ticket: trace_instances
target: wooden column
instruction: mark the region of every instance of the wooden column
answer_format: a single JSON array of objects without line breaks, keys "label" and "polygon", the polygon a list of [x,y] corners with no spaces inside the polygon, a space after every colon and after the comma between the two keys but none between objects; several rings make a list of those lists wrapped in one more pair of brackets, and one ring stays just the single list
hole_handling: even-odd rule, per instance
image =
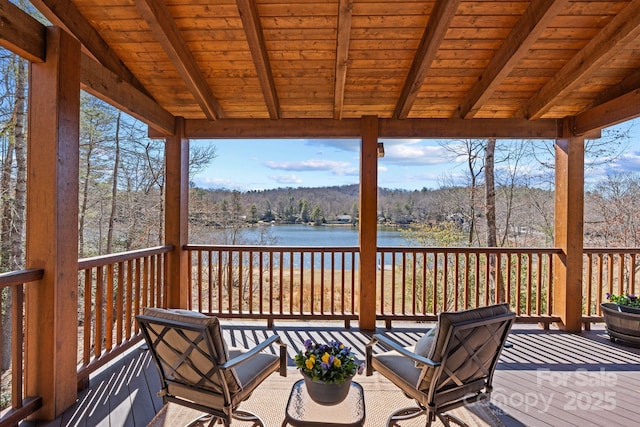
[{"label": "wooden column", "polygon": [[187,252],[183,250],[183,246],[188,243],[188,206],[189,176],[188,172],[189,158],[189,140],[184,137],[184,119],[179,116],[176,120],[176,134],[166,138],[165,151],[166,173],[166,208],[165,215],[166,243],[174,246],[173,251],[168,254],[167,301],[167,307],[174,308],[188,308],[189,297],[188,280],[189,269]]},{"label": "wooden column", "polygon": [[31,64],[29,88],[28,164],[26,228],[26,268],[44,268],[44,279],[26,285],[25,387],[27,396],[42,396],[43,406],[32,418],[53,420],[74,403],[77,397],[77,385],[78,235],[79,141],[80,75],[80,43],[58,27],[48,27],[46,37],[46,62]]},{"label": "wooden column", "polygon": [[378,122],[377,116],[363,116],[361,122],[360,186],[359,223],[359,244],[360,248],[359,267],[359,328],[365,330],[374,330],[376,317],[376,267],[377,245],[377,188],[378,184],[377,163]]},{"label": "wooden column", "polygon": [[568,331],[577,332],[581,330],[582,302],[583,244],[584,178],[584,138],[572,136],[570,132],[571,126],[570,120],[565,120],[563,138],[557,140],[555,147],[556,158],[555,183],[555,246],[561,249],[562,253],[554,257],[553,313],[560,316],[561,321],[560,327]]}]

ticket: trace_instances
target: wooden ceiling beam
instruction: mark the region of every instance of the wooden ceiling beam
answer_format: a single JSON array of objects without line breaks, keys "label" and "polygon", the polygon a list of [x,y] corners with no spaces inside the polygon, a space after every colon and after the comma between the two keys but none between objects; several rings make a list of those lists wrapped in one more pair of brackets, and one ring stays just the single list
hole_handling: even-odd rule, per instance
[{"label": "wooden ceiling beam", "polygon": [[628,75],[619,83],[611,87],[599,94],[596,98],[585,110],[585,111],[604,103],[615,99],[628,93],[640,88],[640,69],[635,69],[632,73]]},{"label": "wooden ceiling beam", "polygon": [[152,99],[129,83],[119,78],[119,76],[92,59],[84,53],[81,57],[81,85],[84,90],[140,120],[161,134],[166,135],[172,135],[175,131],[175,117],[160,106]]},{"label": "wooden ceiling beam", "polygon": [[158,41],[162,46],[201,108],[208,120],[215,120],[223,116],[222,110],[210,87],[182,36],[164,2],[160,0],[136,0],[135,2],[140,12]]},{"label": "wooden ceiling beam", "polygon": [[46,49],[45,50],[46,28],[42,24],[24,12],[19,8],[7,0],[0,0],[0,29],[0,46],[5,48],[32,62],[40,63],[45,61]]},{"label": "wooden ceiling beam", "polygon": [[575,116],[573,133],[577,136],[590,134],[594,131],[626,121],[640,116],[640,88],[636,89],[616,98],[596,106]]},{"label": "wooden ceiling beam", "polygon": [[53,25],[59,26],[71,34],[79,40],[84,49],[98,61],[118,76],[123,80],[129,83],[140,91],[150,96],[146,89],[136,78],[109,46],[106,42],[81,13],[73,3],[67,0],[31,0],[32,5],[38,9]]},{"label": "wooden ceiling beam", "polygon": [[336,55],[335,77],[334,96],[334,112],[333,117],[337,120],[342,119],[344,100],[348,63],[352,18],[353,0],[339,0]]},{"label": "wooden ceiling beam", "polygon": [[[175,119],[172,115],[157,104],[153,99],[115,72],[102,65],[86,54],[82,54],[80,66],[81,70],[80,80],[82,88],[93,95],[135,117],[148,125],[161,135],[173,134],[175,126]],[[46,55],[46,27],[17,7],[6,0],[0,0],[0,45],[32,62],[44,62]]]},{"label": "wooden ceiling beam", "polygon": [[237,5],[243,25],[244,30],[260,83],[267,108],[271,119],[278,119],[280,116],[280,106],[272,70],[270,63],[258,10],[254,0],[236,0]]},{"label": "wooden ceiling beam", "polygon": [[612,59],[630,42],[640,36],[640,0],[633,0],[591,39],[583,49],[579,52],[534,95],[525,105],[520,113],[526,118],[534,120],[540,118],[553,106],[554,102],[566,96],[589,77],[592,72],[603,66]]},{"label": "wooden ceiling beam", "polygon": [[495,54],[477,81],[459,107],[459,117],[469,119],[473,117],[493,94],[504,80],[525,55],[528,54],[530,48],[549,24],[567,4],[568,0],[557,1],[551,0],[537,0],[531,2],[529,6]]},{"label": "wooden ceiling beam", "polygon": [[[476,119],[470,120],[458,119],[378,119],[380,138],[490,138],[555,139],[559,134],[557,120],[544,119],[535,121],[529,121],[522,119]],[[360,138],[360,119],[282,119],[278,120],[262,119],[225,119],[214,122],[203,120],[185,120],[185,137],[193,139],[214,139],[218,138],[231,139],[262,138],[268,139],[315,138],[332,138],[341,139]],[[150,137],[162,137],[163,135],[150,132]]]},{"label": "wooden ceiling beam", "polygon": [[394,112],[394,118],[404,119],[407,118],[430,67],[437,54],[440,45],[443,40],[458,7],[460,0],[437,0],[432,10],[426,27],[406,79]]}]

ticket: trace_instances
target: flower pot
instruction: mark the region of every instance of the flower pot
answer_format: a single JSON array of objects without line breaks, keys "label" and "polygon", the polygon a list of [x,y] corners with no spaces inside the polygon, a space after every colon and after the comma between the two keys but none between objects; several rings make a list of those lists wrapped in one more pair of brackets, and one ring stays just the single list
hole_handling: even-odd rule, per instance
[{"label": "flower pot", "polygon": [[640,344],[640,313],[635,309],[625,306],[621,306],[614,303],[602,303],[601,307],[607,331],[612,341],[620,340],[626,342],[636,344]]},{"label": "flower pot", "polygon": [[338,384],[322,382],[324,381],[313,380],[308,376],[302,373],[305,383],[306,388],[310,398],[315,402],[321,405],[328,406],[336,405],[345,400],[350,390],[352,379],[350,376],[345,382]]}]

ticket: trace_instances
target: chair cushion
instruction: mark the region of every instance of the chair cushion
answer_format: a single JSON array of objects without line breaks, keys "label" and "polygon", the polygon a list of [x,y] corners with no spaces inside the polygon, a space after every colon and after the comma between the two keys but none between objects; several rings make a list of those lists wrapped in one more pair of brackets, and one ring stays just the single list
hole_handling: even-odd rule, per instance
[{"label": "chair cushion", "polygon": [[[431,351],[429,358],[436,362],[442,361],[445,346],[451,325],[474,320],[479,320],[509,313],[509,307],[507,303],[456,312],[443,312],[439,314],[436,336]],[[435,370],[434,368],[424,369],[416,385],[419,390],[428,390],[432,381]],[[459,351],[454,358],[449,358],[449,363],[453,366],[459,366],[464,362],[465,354]],[[478,382],[477,386],[481,385]],[[459,360],[457,358],[464,358]]]},{"label": "chair cushion", "polygon": [[[155,308],[145,308],[143,314],[148,317],[154,317],[159,319],[190,324],[194,325],[205,326],[209,330],[212,340],[213,349],[216,354],[211,355],[214,360],[208,360],[199,352],[192,351],[190,357],[202,372],[209,372],[213,367],[213,365],[219,365],[225,363],[229,360],[229,353],[222,332],[218,318],[204,315],[197,312],[186,310],[179,310]],[[225,372],[225,380],[229,389],[230,393],[238,393],[243,387],[234,369]],[[195,382],[199,381],[200,377],[199,373],[194,371],[187,365],[182,365],[179,370],[180,375],[187,379]],[[168,333],[165,337],[174,347],[178,348],[185,345],[185,341],[178,336]],[[217,371],[214,371],[209,379],[212,384],[217,384],[218,386],[212,388],[215,392],[220,392],[219,386],[220,381]],[[203,340],[200,344],[202,349],[202,353],[206,354],[210,353]],[[166,358],[172,355],[165,353]]]},{"label": "chair cushion", "polygon": [[[279,369],[279,357],[271,354],[264,353],[260,353],[247,362],[241,364],[234,370],[243,386],[243,389],[231,395],[230,407],[237,408],[241,402],[249,398],[255,388],[259,385],[272,373]],[[183,398],[195,403],[208,407],[221,408],[225,405],[224,399],[222,395],[210,393],[178,384],[169,384],[168,390],[169,394]],[[230,347],[229,354],[232,359],[248,351],[245,349]]]},{"label": "chair cushion", "polygon": [[[388,379],[403,391],[406,395],[423,403],[426,404],[426,395],[415,387],[420,377],[421,369],[416,367],[412,360],[393,350],[385,352],[376,355],[371,359],[372,367],[382,375]],[[407,349],[411,351],[413,349],[409,347]]]},{"label": "chair cushion", "polygon": [[442,353],[450,328],[452,324],[474,320],[478,320],[503,314],[509,313],[509,305],[505,303],[490,306],[467,310],[454,312],[443,312],[439,314],[438,319],[436,339],[429,358],[437,362],[442,360]]},{"label": "chair cushion", "polygon": [[437,331],[437,325],[428,331],[418,340],[416,344],[413,352],[423,357],[429,358],[431,356],[431,352]]}]

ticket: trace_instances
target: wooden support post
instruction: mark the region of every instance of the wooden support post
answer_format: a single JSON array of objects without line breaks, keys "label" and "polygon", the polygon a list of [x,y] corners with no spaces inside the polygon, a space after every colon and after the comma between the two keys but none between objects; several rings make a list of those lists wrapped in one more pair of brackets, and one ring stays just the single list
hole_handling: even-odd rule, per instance
[{"label": "wooden support post", "polygon": [[377,245],[377,168],[378,118],[374,116],[363,116],[361,122],[360,186],[359,225],[359,244],[360,248],[359,267],[359,328],[365,330],[374,330],[376,317],[376,267]]},{"label": "wooden support post", "polygon": [[165,213],[166,243],[174,246],[173,251],[168,254],[167,294],[166,305],[171,308],[189,308],[189,275],[188,254],[182,247],[188,243],[188,206],[189,176],[188,172],[189,158],[189,140],[184,137],[184,119],[179,117],[176,120],[176,134],[166,138],[165,151],[166,173],[166,209]]},{"label": "wooden support post", "polygon": [[57,27],[48,27],[46,37],[46,61],[30,65],[28,145],[27,157],[26,268],[44,268],[43,279],[26,284],[25,388],[27,396],[42,396],[43,406],[31,418],[51,420],[61,415],[63,411],[75,403],[77,397],[78,263],[79,132],[80,80],[80,44],[76,39]]},{"label": "wooden support post", "polygon": [[584,165],[584,138],[571,135],[571,120],[565,119],[563,138],[556,140],[555,151],[556,155],[555,186],[555,246],[561,249],[562,253],[554,256],[553,306],[551,311],[561,317],[561,323],[557,326],[568,331],[577,332],[581,330],[582,320],[582,279],[583,257]]}]

